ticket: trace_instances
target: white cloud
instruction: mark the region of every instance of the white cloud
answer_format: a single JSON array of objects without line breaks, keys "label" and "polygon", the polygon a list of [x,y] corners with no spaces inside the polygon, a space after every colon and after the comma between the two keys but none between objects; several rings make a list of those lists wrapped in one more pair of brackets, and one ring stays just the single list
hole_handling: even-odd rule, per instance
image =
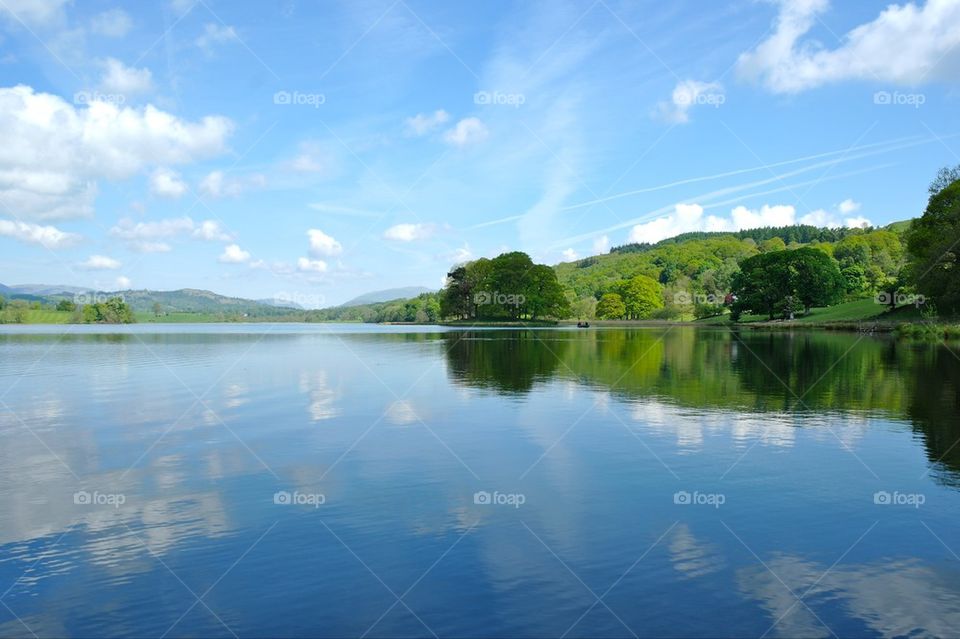
[{"label": "white cloud", "polygon": [[115,270],[121,268],[122,265],[120,261],[103,255],[91,255],[87,260],[78,265],[81,269],[88,270]]},{"label": "white cloud", "polygon": [[182,15],[193,9],[199,2],[199,0],[170,0],[169,4],[172,10],[178,15]]},{"label": "white cloud", "polygon": [[452,128],[446,131],[444,135],[444,140],[448,143],[457,146],[462,147],[483,141],[488,137],[488,132],[487,128],[482,121],[475,117],[463,118]]},{"label": "white cloud", "polygon": [[687,232],[732,232],[755,228],[789,226],[796,224],[806,224],[822,227],[859,227],[865,224],[870,225],[870,221],[862,217],[856,217],[841,219],[826,210],[819,209],[806,214],[798,219],[793,205],[764,205],[757,209],[750,209],[744,206],[737,206],[731,210],[729,217],[706,215],[702,206],[695,204],[677,204],[673,213],[633,227],[629,236],[628,242],[653,243]]},{"label": "white cloud", "polygon": [[845,214],[852,213],[858,211],[861,207],[861,203],[855,201],[849,198],[844,200],[838,205],[838,209],[840,213]]},{"label": "white cloud", "polygon": [[213,220],[205,220],[193,230],[192,236],[196,239],[207,241],[230,241],[233,237],[227,232],[226,232],[220,222]]},{"label": "white cloud", "polygon": [[297,262],[297,269],[302,272],[311,272],[322,273],[326,272],[328,267],[326,262],[322,260],[312,260],[304,257],[300,257]]},{"label": "white cloud", "polygon": [[233,26],[221,25],[214,23],[207,23],[204,27],[204,31],[202,35],[196,39],[195,43],[200,47],[209,51],[215,46],[239,40],[238,34]]},{"label": "white cloud", "polygon": [[239,264],[249,261],[251,257],[250,253],[241,249],[237,244],[231,244],[226,246],[223,252],[218,259],[221,263]]},{"label": "white cloud", "polygon": [[401,223],[388,228],[383,235],[384,238],[390,240],[404,242],[426,239],[432,236],[435,230],[434,224],[410,223]]},{"label": "white cloud", "polygon": [[774,33],[752,50],[741,54],[736,65],[741,77],[761,83],[774,93],[796,93],[829,83],[850,80],[878,81],[910,86],[926,82],[955,79],[956,64],[960,54],[960,3],[950,0],[929,0],[922,6],[912,3],[887,5],[874,20],[860,25],[839,36],[841,44],[835,49],[825,48],[812,39],[800,40],[819,22],[819,16],[829,8],[829,0],[781,0]]},{"label": "white cloud", "polygon": [[3,133],[3,142],[0,146],[0,198],[21,217],[32,219],[61,219],[92,216],[98,179],[125,179],[151,166],[169,166],[189,163],[223,153],[233,124],[226,118],[209,116],[197,122],[185,121],[151,106],[139,109],[98,101],[92,102],[85,107],[77,107],[54,95],[35,92],[31,87],[21,85],[11,88],[0,88],[0,129]]},{"label": "white cloud", "polygon": [[153,89],[152,74],[149,69],[129,67],[125,65],[120,61],[114,58],[109,58],[103,63],[104,69],[100,82],[100,88],[107,93],[118,94],[125,96],[130,96],[149,92]]},{"label": "white cloud", "polygon": [[844,220],[844,225],[849,228],[860,228],[872,226],[872,222],[865,217],[861,216],[856,216],[858,217],[846,218]]},{"label": "white cloud", "polygon": [[450,116],[445,110],[441,109],[431,114],[425,114],[421,113],[406,119],[406,127],[409,134],[416,136],[422,136],[450,120]]},{"label": "white cloud", "polygon": [[578,260],[578,255],[573,248],[566,248],[562,253],[562,257],[565,261],[570,262]]},{"label": "white cloud", "polygon": [[307,233],[309,240],[309,251],[311,255],[315,257],[319,256],[330,257],[336,256],[342,254],[342,245],[337,240],[318,229],[309,229]]},{"label": "white cloud", "polygon": [[153,172],[150,178],[150,191],[155,195],[170,198],[179,198],[187,192],[188,188],[186,184],[180,177],[178,173],[168,168],[160,167]]},{"label": "white cloud", "polygon": [[670,102],[662,101],[658,103],[654,116],[669,123],[681,124],[689,122],[689,110],[695,106],[704,105],[719,106],[725,99],[722,86],[718,83],[714,82],[707,83],[694,80],[679,81],[673,90]]},{"label": "white cloud", "polygon": [[305,142],[300,144],[299,153],[285,165],[290,169],[300,173],[329,174],[333,171],[335,164],[334,157],[319,144],[312,142]]},{"label": "white cloud", "polygon": [[752,210],[742,206],[738,206],[731,210],[729,219],[711,215],[703,216],[704,208],[697,204],[677,204],[673,213],[633,227],[627,241],[641,243],[654,243],[683,233],[696,231],[717,232],[729,232],[753,228],[791,225],[795,223],[795,208],[789,205],[763,205],[759,210]]},{"label": "white cloud", "polygon": [[109,230],[109,235],[125,241],[131,250],[146,253],[167,252],[172,250],[168,240],[189,236],[197,240],[214,241],[228,241],[232,238],[223,229],[219,222],[208,220],[202,221],[198,226],[190,217],[185,216],[178,218],[169,218],[145,222],[134,222],[128,218],[121,219],[116,225]]},{"label": "white cloud", "polygon": [[472,260],[473,255],[468,244],[463,244],[465,245],[450,252],[440,255],[439,257],[443,262],[451,264],[459,264]]},{"label": "white cloud", "polygon": [[79,235],[62,231],[53,226],[6,220],[0,220],[0,236],[10,237],[22,242],[41,245],[49,249],[59,249],[75,243],[81,239]]},{"label": "white cloud", "polygon": [[0,5],[0,15],[5,15],[14,23],[19,23],[21,20],[28,25],[38,27],[48,26],[64,21],[63,8],[71,0],[4,0]]},{"label": "white cloud", "polygon": [[107,37],[123,37],[131,30],[133,23],[128,13],[119,8],[115,8],[103,12],[95,16],[91,19],[90,26],[91,31],[95,34]]},{"label": "white cloud", "polygon": [[817,209],[806,214],[799,219],[799,223],[812,225],[820,227],[839,228],[839,227],[858,228],[865,226],[872,226],[871,221],[865,217],[861,216],[840,218],[839,217],[859,210],[860,204],[848,199],[840,203],[837,207],[840,216],[839,216],[823,209]]},{"label": "white cloud", "polygon": [[795,208],[791,205],[775,205],[771,206],[765,204],[758,210],[753,210],[741,205],[734,208],[731,213],[732,223],[732,230],[740,230],[754,228],[787,226],[795,224]]},{"label": "white cloud", "polygon": [[118,290],[125,290],[130,289],[131,285],[131,281],[128,277],[124,276],[118,276],[115,281],[115,285]]},{"label": "white cloud", "polygon": [[245,176],[235,177],[228,176],[222,171],[216,170],[211,172],[202,179],[199,185],[200,192],[204,195],[212,198],[231,197],[236,197],[249,190],[265,187],[267,182],[266,177],[261,174],[253,174]]},{"label": "white cloud", "polygon": [[593,248],[594,254],[603,254],[608,252],[610,247],[610,240],[607,235],[603,235],[593,240]]}]

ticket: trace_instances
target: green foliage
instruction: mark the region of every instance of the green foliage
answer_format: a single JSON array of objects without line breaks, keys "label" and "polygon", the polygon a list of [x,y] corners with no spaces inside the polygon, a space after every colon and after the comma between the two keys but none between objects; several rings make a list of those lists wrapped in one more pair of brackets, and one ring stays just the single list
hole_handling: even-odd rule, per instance
[{"label": "green foliage", "polygon": [[764,313],[772,320],[776,313],[787,314],[800,308],[807,312],[812,306],[827,306],[838,301],[843,290],[844,280],[835,262],[825,252],[812,248],[805,248],[761,254],[747,259],[741,265],[741,272],[734,278],[733,291],[736,298],[732,311],[735,321],[743,312]]},{"label": "green foliage", "polygon": [[407,322],[414,322],[427,324],[439,322],[441,315],[441,301],[437,293],[424,293],[414,298],[367,304],[335,307],[305,312],[295,321],[320,322],[356,322],[379,323],[390,322],[394,323]]},{"label": "green foliage", "polygon": [[534,264],[527,254],[520,252],[503,253],[492,260],[482,259],[459,266],[448,274],[447,283],[440,295],[440,312],[442,317],[465,320],[517,320],[524,319],[535,320],[545,317],[565,318],[571,314],[570,304],[553,268],[543,265]]},{"label": "green foliage", "polygon": [[759,250],[763,253],[768,253],[778,251],[786,250],[786,244],[782,238],[778,237],[774,237],[763,241],[759,245]]},{"label": "green foliage", "polygon": [[572,303],[572,314],[578,319],[593,319],[597,316],[598,302],[599,301],[592,297],[583,297]]},{"label": "green foliage", "polygon": [[940,169],[936,177],[929,186],[928,191],[931,199],[952,184],[960,180],[960,164],[954,167],[944,167]]},{"label": "green foliage", "polygon": [[98,323],[119,324],[134,323],[135,319],[132,310],[121,297],[114,297],[102,302],[82,306],[81,320],[85,323]]},{"label": "green foliage", "polygon": [[934,301],[943,312],[954,313],[960,312],[960,180],[956,180],[932,196],[922,217],[914,221],[907,235],[907,243],[911,259],[905,278],[916,287],[917,291]]},{"label": "green foliage", "polygon": [[56,305],[56,311],[66,311],[71,312],[76,309],[76,305],[73,301],[65,299],[61,299]]},{"label": "green foliage", "polygon": [[662,287],[655,279],[642,275],[638,275],[621,283],[616,289],[624,303],[626,319],[648,319],[653,312],[664,307]]},{"label": "green foliage", "polygon": [[600,319],[622,319],[626,314],[626,308],[620,295],[616,293],[605,293],[596,305],[596,316]]},{"label": "green foliage", "polygon": [[722,237],[730,237],[751,242],[755,246],[763,241],[778,238],[787,245],[792,243],[807,244],[814,242],[836,242],[851,234],[860,232],[860,229],[837,228],[821,228],[809,225],[794,225],[782,227],[768,227],[744,230],[732,233],[714,232],[691,232],[678,235],[661,241],[655,244],[643,243],[635,243],[612,248],[610,253],[631,253],[644,252],[669,244],[680,244],[692,241],[715,239]]}]

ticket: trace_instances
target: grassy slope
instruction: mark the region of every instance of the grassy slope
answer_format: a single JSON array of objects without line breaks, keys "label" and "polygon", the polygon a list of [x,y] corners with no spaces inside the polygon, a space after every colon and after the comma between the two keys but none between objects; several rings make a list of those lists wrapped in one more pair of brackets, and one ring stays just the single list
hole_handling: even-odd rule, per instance
[{"label": "grassy slope", "polygon": [[26,309],[25,312],[24,324],[64,324],[69,323],[73,315],[72,312],[65,311]]},{"label": "grassy slope", "polygon": [[[870,321],[892,322],[915,321],[920,319],[919,312],[912,306],[899,307],[896,311],[888,312],[887,307],[877,304],[872,297],[839,304],[829,307],[813,308],[808,316],[798,316],[792,323],[799,324],[809,324],[833,322],[847,322]],[[696,324],[725,324],[729,322],[729,315],[697,320]],[[741,323],[750,323],[767,321],[767,317],[758,315],[744,315],[741,319]]]}]

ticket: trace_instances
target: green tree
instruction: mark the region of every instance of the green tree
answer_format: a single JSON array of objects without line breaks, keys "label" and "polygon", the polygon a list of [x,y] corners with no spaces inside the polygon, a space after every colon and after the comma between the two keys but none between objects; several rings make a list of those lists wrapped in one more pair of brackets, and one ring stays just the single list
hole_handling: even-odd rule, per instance
[{"label": "green tree", "polygon": [[786,245],[783,239],[779,237],[775,237],[762,241],[759,246],[759,250],[763,253],[768,253],[782,251],[786,249]]},{"label": "green tree", "polygon": [[620,295],[616,293],[606,293],[601,297],[596,306],[596,316],[601,319],[622,319],[626,314],[626,308]]},{"label": "green tree", "polygon": [[453,317],[459,319],[468,319],[473,311],[474,306],[466,280],[466,266],[458,266],[448,273],[446,283],[440,298],[441,313],[445,317]]},{"label": "green tree", "polygon": [[579,319],[585,320],[594,319],[597,315],[598,301],[593,296],[587,296],[577,300],[572,304],[573,314]]},{"label": "green tree", "polygon": [[814,306],[825,306],[838,302],[846,284],[835,261],[824,252],[814,248],[804,247],[798,249],[761,254],[744,260],[741,264],[741,271],[734,279],[733,293],[737,297],[732,309],[734,319],[738,319],[742,312],[766,313],[771,321],[777,312],[782,312],[786,308],[793,310],[797,301],[807,313]]},{"label": "green tree", "polygon": [[624,304],[627,319],[646,319],[656,310],[664,307],[663,294],[663,288],[656,280],[642,275],[638,275],[623,282],[617,287]]},{"label": "green tree", "polygon": [[162,314],[162,305],[158,302],[154,302],[152,306],[154,316],[159,318]]},{"label": "green tree", "polygon": [[936,177],[929,186],[928,191],[931,199],[947,187],[960,179],[960,165],[953,167],[944,167],[940,169]]},{"label": "green tree", "polygon": [[523,306],[534,320],[547,315],[559,318],[564,318],[569,316],[571,312],[570,305],[557,279],[555,271],[548,266],[542,264],[533,266],[523,277],[524,285],[523,291],[524,301]]},{"label": "green tree", "polygon": [[112,324],[127,323],[133,323],[135,320],[132,310],[121,297],[114,297],[102,302],[98,302],[93,304],[85,305],[82,311],[82,321],[86,323],[108,323]]},{"label": "green tree", "polygon": [[805,314],[809,312],[813,306],[829,306],[840,301],[844,286],[844,280],[835,261],[822,251],[813,248],[806,247],[787,252],[786,259],[791,277],[789,283],[792,295],[796,297],[803,306]]},{"label": "green tree", "polygon": [[931,196],[924,214],[919,218],[914,220],[907,234],[907,244],[911,262],[907,269],[907,280],[914,285],[918,292],[933,300],[941,311],[960,312],[960,178]]},{"label": "green tree", "polygon": [[70,312],[75,311],[76,305],[73,301],[64,299],[58,302],[56,306],[56,311],[66,311]]}]

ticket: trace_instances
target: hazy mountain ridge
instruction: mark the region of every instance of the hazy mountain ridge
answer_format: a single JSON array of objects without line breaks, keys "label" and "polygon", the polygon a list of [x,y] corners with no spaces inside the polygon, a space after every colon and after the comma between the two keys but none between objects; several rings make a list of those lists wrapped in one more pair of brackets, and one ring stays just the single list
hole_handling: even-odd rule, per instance
[{"label": "hazy mountain ridge", "polygon": [[435,292],[435,290],[419,286],[411,286],[375,291],[363,294],[352,299],[340,305],[342,307],[366,305],[398,300],[414,298],[421,294]]}]

